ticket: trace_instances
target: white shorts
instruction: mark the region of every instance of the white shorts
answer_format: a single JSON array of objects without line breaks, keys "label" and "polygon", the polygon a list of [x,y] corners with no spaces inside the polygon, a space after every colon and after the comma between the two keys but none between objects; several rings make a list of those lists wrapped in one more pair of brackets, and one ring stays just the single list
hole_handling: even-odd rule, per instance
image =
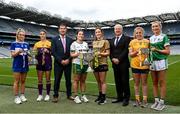
[{"label": "white shorts", "polygon": [[151,65],[150,66],[150,70],[154,71],[158,71],[165,70],[168,68],[168,63],[167,59],[162,59],[164,60],[157,60],[153,61]]}]

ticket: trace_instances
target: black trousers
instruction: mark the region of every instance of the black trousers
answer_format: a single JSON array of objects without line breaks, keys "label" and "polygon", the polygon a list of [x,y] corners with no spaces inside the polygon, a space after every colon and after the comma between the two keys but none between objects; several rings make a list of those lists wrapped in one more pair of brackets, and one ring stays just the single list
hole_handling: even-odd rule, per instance
[{"label": "black trousers", "polygon": [[116,88],[117,95],[117,99],[120,100],[124,100],[122,99],[127,100],[129,100],[130,96],[130,92],[129,81],[129,69],[128,65],[123,65],[119,64],[117,65],[113,64],[114,76]]},{"label": "black trousers", "polygon": [[66,91],[67,97],[68,97],[72,95],[71,90],[72,85],[71,80],[71,71],[72,65],[70,64],[66,66],[61,65],[57,63],[54,63],[54,79],[55,77],[54,84],[54,97],[58,97],[59,96],[58,91],[59,93],[60,84],[63,72],[64,72],[65,80],[66,87]]}]

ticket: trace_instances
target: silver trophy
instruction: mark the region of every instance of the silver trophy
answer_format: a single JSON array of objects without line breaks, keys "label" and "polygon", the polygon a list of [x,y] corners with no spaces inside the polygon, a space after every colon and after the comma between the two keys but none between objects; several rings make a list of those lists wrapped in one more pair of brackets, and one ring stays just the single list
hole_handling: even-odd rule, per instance
[{"label": "silver trophy", "polygon": [[149,48],[141,48],[140,50],[142,54],[144,54],[146,57],[142,64],[142,66],[149,66],[150,64],[149,60],[148,59],[150,51]]},{"label": "silver trophy", "polygon": [[37,65],[38,63],[37,58],[36,60],[37,50],[30,50],[30,53],[27,54],[30,56],[29,65]]},{"label": "silver trophy", "polygon": [[94,57],[93,52],[92,50],[89,50],[85,53],[83,53],[83,59],[88,62],[88,68],[86,72],[93,72],[93,69],[91,67],[91,63]]},{"label": "silver trophy", "polygon": [[149,53],[149,48],[141,48],[142,55],[143,54],[148,55]]}]

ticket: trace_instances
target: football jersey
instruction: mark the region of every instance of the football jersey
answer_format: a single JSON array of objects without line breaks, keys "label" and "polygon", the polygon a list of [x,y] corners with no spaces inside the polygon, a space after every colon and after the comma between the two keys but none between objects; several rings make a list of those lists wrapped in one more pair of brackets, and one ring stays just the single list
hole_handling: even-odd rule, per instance
[{"label": "football jersey", "polygon": [[[51,42],[47,40],[45,41],[40,41],[36,43],[35,42],[34,49],[38,51],[36,58],[38,60],[38,64],[41,65],[47,64],[52,65],[51,50]],[[45,53],[44,50],[45,49],[46,49],[50,52],[49,53]]]},{"label": "football jersey", "polygon": [[147,57],[148,56],[139,52],[140,49],[145,48],[149,48],[149,41],[146,39],[139,40],[137,39],[133,39],[129,44],[129,50],[138,51],[139,53],[137,56],[131,58],[131,66],[132,68],[141,69],[148,69],[148,66],[140,66],[140,62],[144,62],[144,61]]},{"label": "football jersey", "polygon": [[[100,53],[106,52],[105,51],[110,49],[110,45],[108,40],[97,40],[93,41],[92,45],[93,43],[93,49],[95,52],[97,48]],[[108,57],[101,56],[99,57],[98,58],[98,63],[99,65],[103,65],[106,64],[107,66],[108,62],[108,58],[107,60]]]},{"label": "football jersey", "polygon": [[[165,46],[169,46],[170,44],[170,42],[167,35],[161,33],[160,35],[156,36],[154,35],[150,37],[150,47],[154,47],[159,50],[161,50],[165,49]],[[162,54],[158,52],[154,51],[152,53],[152,57],[150,57],[154,60],[159,60],[166,59],[168,55]]]},{"label": "football jersey", "polygon": [[[87,43],[83,41],[82,43],[77,43],[79,42],[75,41],[71,44],[70,48],[71,52],[85,53],[89,50],[88,44]],[[72,63],[79,64],[81,64],[81,58],[80,60],[81,56],[80,58],[81,55],[77,56],[79,57],[73,58],[73,59]],[[85,65],[88,64],[87,61],[83,60],[83,64]]]},{"label": "football jersey", "polygon": [[14,51],[23,50],[23,52],[22,52],[18,55],[15,57],[13,57],[13,61],[12,68],[14,72],[27,72],[29,70],[28,59],[28,52],[30,48],[28,43],[24,42],[20,42],[14,41],[16,42],[12,42],[11,45],[10,50],[16,52]]}]

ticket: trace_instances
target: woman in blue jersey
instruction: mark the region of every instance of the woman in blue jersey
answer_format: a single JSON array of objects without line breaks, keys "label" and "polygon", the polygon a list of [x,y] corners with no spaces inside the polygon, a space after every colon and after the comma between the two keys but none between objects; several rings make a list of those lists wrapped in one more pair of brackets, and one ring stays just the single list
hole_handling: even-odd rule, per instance
[{"label": "woman in blue jersey", "polygon": [[[169,41],[168,36],[162,33],[162,26],[160,22],[156,21],[154,22],[152,22],[151,28],[154,35],[150,37],[150,45],[152,52],[151,57],[152,63],[150,67],[152,79],[153,81],[153,92],[155,100],[155,102],[151,107],[152,109],[159,110],[163,110],[165,107],[164,100],[166,93],[166,76],[167,72],[166,72],[168,68],[167,58],[170,53],[170,45]],[[160,89],[160,97],[158,97],[158,89]]]},{"label": "woman in blue jersey", "polygon": [[[25,42],[24,41],[25,37],[25,33],[24,29],[20,28],[19,28],[16,33],[16,40],[14,43],[13,41],[10,48],[11,52],[11,56],[13,57],[13,63],[12,68],[13,72],[14,80],[13,88],[15,97],[14,102],[17,104],[21,104],[22,102],[26,102],[27,100],[24,94],[25,92],[25,82],[28,70],[29,70],[28,63],[28,51],[30,48],[29,49],[29,44]],[[19,88],[21,93],[19,96]]]}]

